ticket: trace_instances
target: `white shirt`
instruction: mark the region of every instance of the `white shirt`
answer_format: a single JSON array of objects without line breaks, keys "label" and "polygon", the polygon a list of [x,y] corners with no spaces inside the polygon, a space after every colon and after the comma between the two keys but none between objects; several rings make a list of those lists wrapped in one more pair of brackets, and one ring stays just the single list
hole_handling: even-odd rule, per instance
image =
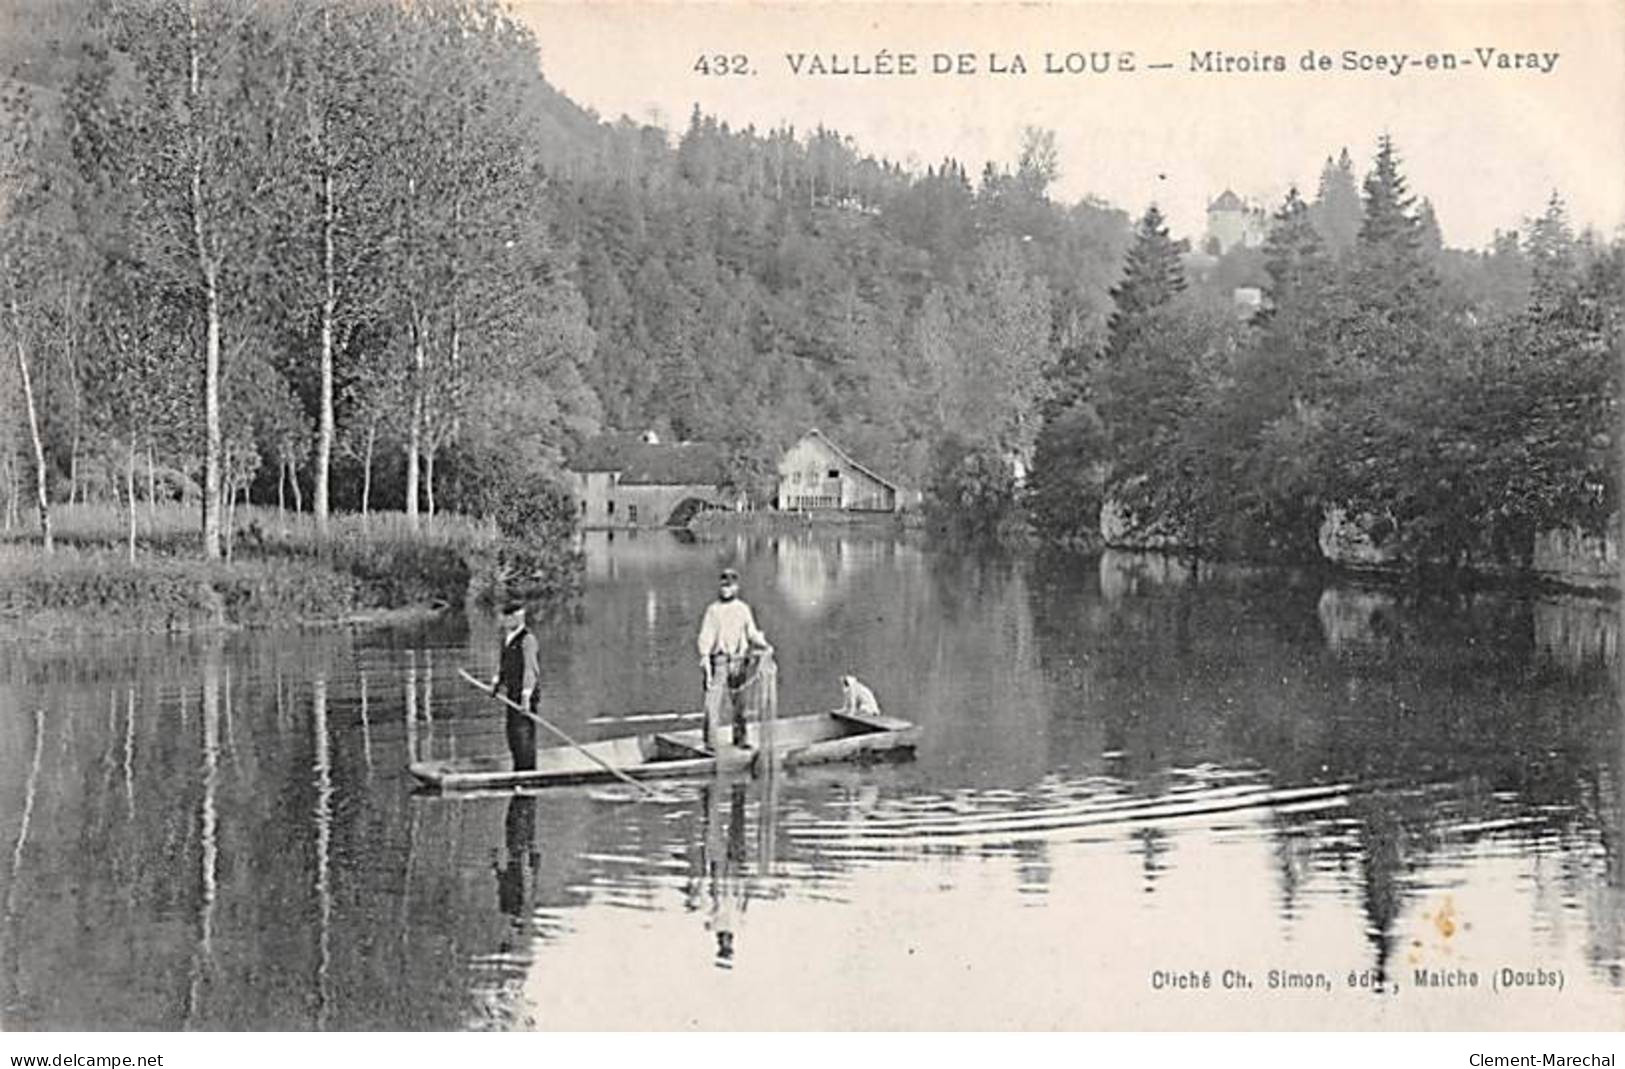
[{"label": "white shirt", "polygon": [[751,608],[738,598],[730,601],[716,601],[709,605],[703,617],[697,643],[698,653],[702,664],[708,664],[713,653],[721,653],[733,657],[743,656],[752,645],[764,647],[768,645],[766,637],[757,626]]}]

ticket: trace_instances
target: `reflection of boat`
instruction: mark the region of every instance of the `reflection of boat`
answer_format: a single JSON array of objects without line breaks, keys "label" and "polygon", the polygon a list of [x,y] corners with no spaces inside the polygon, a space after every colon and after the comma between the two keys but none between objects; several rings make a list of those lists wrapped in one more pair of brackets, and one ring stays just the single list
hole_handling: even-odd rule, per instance
[{"label": "reflection of boat", "polygon": [[[847,761],[881,760],[912,755],[920,729],[909,721],[888,717],[858,717],[832,711],[780,719],[766,723],[771,749],[785,766]],[[762,723],[750,722],[743,748],[726,747],[720,755],[705,748],[700,729],[629,736],[585,744],[583,748],[627,775],[640,778],[680,777],[754,768],[761,751]],[[477,756],[414,762],[408,768],[422,784],[446,790],[489,787],[538,786],[609,779],[612,773],[575,748],[557,747],[538,750],[536,770],[520,772],[511,769],[505,756]]]}]

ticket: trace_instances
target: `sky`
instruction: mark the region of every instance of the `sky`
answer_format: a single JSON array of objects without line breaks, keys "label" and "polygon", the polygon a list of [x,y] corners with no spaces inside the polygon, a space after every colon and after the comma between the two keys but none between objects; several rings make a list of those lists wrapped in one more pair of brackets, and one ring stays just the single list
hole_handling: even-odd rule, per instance
[{"label": "sky", "polygon": [[[1014,165],[1026,125],[1054,129],[1062,173],[1051,194],[1068,202],[1092,194],[1137,214],[1155,200],[1179,236],[1200,237],[1207,203],[1226,187],[1273,210],[1293,182],[1312,198],[1324,159],[1347,146],[1362,177],[1384,132],[1395,138],[1412,191],[1433,201],[1447,244],[1476,249],[1542,211],[1553,189],[1563,194],[1574,222],[1612,233],[1625,224],[1625,3],[1609,0],[1524,4],[1461,0],[1390,3],[1166,2],[1105,3],[681,2],[514,0],[515,11],[536,29],[544,74],[554,86],[608,120],[625,115],[681,131],[694,104],[737,127],[791,123],[802,132],[823,123],[853,137],[862,151],[919,168],[954,155],[975,175],[987,160]],[[718,56],[745,57],[749,74],[700,73],[695,63]],[[938,55],[971,54],[974,73],[932,73]],[[1070,54],[1110,63],[1110,73],[1064,71]],[[1255,69],[1193,70],[1209,52],[1214,68],[1232,56]],[[1303,70],[1309,52],[1329,58],[1331,70]],[[884,73],[883,51],[896,71],[912,55],[915,74]],[[819,66],[868,68],[865,74],[811,73]]]}]

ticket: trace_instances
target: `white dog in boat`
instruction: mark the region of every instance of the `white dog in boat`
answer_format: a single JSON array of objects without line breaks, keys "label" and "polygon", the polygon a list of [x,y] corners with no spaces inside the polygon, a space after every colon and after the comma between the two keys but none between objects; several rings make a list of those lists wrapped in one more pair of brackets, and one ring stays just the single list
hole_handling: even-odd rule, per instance
[{"label": "white dog in boat", "polygon": [[872,690],[852,675],[844,675],[840,677],[843,694],[843,706],[839,711],[846,715],[873,718],[879,718],[882,714],[876,698]]}]

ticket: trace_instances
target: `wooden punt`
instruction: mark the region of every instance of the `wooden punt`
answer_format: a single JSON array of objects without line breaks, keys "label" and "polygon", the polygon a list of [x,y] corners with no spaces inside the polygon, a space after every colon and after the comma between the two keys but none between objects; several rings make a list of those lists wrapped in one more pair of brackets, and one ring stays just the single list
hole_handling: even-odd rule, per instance
[{"label": "wooden punt", "polygon": [[[776,719],[766,727],[771,749],[785,767],[833,762],[894,759],[912,755],[920,729],[909,721],[888,717],[862,717],[833,712]],[[637,778],[669,778],[753,770],[763,751],[763,724],[750,722],[744,747],[723,747],[720,754],[704,748],[700,729],[641,734],[583,744],[585,748],[626,775]],[[612,780],[613,775],[578,750],[565,746],[538,749],[536,770],[515,772],[507,755],[463,757],[410,763],[408,772],[425,786],[447,791],[483,788],[530,787]]]}]

